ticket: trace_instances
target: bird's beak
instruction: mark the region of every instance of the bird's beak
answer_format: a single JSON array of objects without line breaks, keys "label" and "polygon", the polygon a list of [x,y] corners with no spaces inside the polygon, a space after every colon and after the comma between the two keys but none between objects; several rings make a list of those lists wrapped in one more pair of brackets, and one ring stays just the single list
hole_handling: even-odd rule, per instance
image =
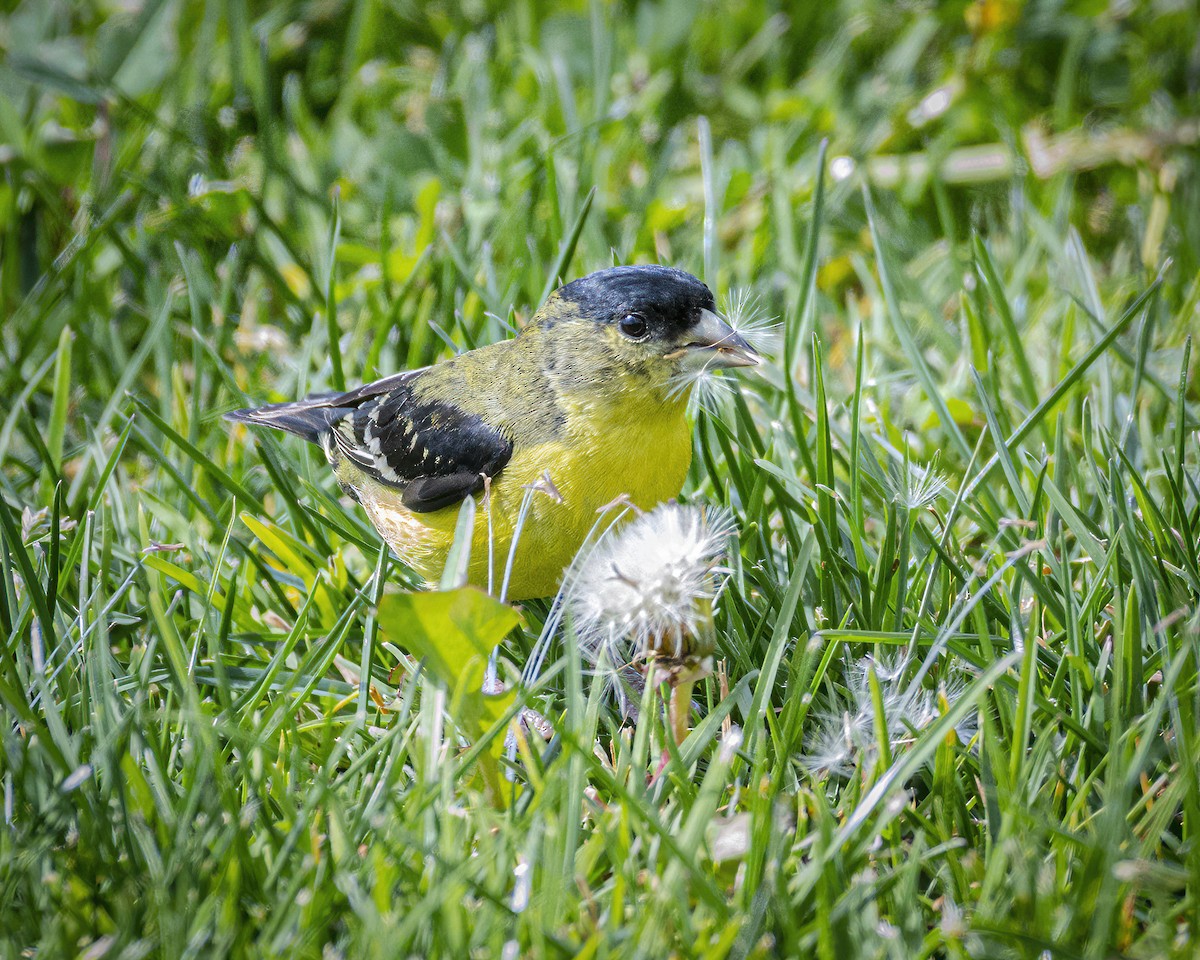
[{"label": "bird's beak", "polygon": [[687,366],[699,369],[716,369],[755,366],[762,362],[762,357],[751,347],[749,343],[718,315],[708,310],[702,310],[699,321],[689,330],[687,342],[681,350],[673,352],[667,357],[681,357]]}]

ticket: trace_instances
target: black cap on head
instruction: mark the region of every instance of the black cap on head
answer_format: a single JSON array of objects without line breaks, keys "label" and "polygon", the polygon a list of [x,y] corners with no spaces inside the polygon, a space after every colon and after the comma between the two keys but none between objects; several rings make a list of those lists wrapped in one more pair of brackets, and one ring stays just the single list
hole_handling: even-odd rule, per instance
[{"label": "black cap on head", "polygon": [[711,292],[703,282],[685,271],[658,265],[632,265],[615,267],[595,272],[562,287],[558,292],[560,297],[576,305],[580,315],[601,323],[617,323],[634,314],[645,321],[648,337],[669,339],[680,334],[696,322],[702,310],[715,311],[715,302]]}]

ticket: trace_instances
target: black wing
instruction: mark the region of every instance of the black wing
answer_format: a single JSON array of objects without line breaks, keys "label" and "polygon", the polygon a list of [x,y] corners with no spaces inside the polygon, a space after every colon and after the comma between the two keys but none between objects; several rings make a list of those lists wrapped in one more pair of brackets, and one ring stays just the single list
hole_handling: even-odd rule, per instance
[{"label": "black wing", "polygon": [[465,411],[450,401],[425,399],[416,388],[419,371],[408,371],[347,393],[226,413],[228,418],[292,432],[322,446],[332,461],[345,457],[373,479],[401,490],[402,504],[416,512],[429,512],[453,505],[483,488],[486,479],[497,475],[512,456],[512,443],[502,432],[477,415]]}]

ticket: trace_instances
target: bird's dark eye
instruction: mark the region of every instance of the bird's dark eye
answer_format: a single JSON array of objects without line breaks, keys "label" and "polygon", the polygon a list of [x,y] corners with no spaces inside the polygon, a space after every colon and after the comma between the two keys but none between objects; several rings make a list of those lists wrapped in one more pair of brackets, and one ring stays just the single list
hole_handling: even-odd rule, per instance
[{"label": "bird's dark eye", "polygon": [[638,340],[642,339],[647,334],[648,328],[645,319],[641,316],[637,314],[628,314],[620,320],[618,326],[621,333],[625,336],[631,339]]}]

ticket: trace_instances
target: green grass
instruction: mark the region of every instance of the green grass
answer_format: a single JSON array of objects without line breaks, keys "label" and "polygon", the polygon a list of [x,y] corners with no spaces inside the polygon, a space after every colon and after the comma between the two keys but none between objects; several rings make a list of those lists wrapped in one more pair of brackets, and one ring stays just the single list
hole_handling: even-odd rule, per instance
[{"label": "green grass", "polygon": [[[1194,957],[1200,929],[1200,408],[1192,346],[1200,305],[1195,10],[1028,4],[713,6],[669,2],[558,7],[351,0],[318,4],[180,0],[121,5],[25,0],[0,25],[0,396],[0,957],[358,957],[427,956]],[[687,499],[729,506],[740,529],[717,619],[719,674],[698,685],[695,728],[676,751],[653,688],[629,725],[570,643],[556,642],[535,684],[515,684],[550,610],[532,602],[501,647],[506,696],[486,697],[454,666],[510,628],[504,612],[478,610],[471,631],[417,627],[419,599],[382,599],[413,582],[337,489],[314,448],[223,423],[223,410],[363,381],[509,335],[554,284],[615,261],[662,260],[701,274],[722,297],[747,288],[785,335],[773,365],[699,418]],[[550,718],[554,736],[505,755],[507,721],[526,704]]]}]

